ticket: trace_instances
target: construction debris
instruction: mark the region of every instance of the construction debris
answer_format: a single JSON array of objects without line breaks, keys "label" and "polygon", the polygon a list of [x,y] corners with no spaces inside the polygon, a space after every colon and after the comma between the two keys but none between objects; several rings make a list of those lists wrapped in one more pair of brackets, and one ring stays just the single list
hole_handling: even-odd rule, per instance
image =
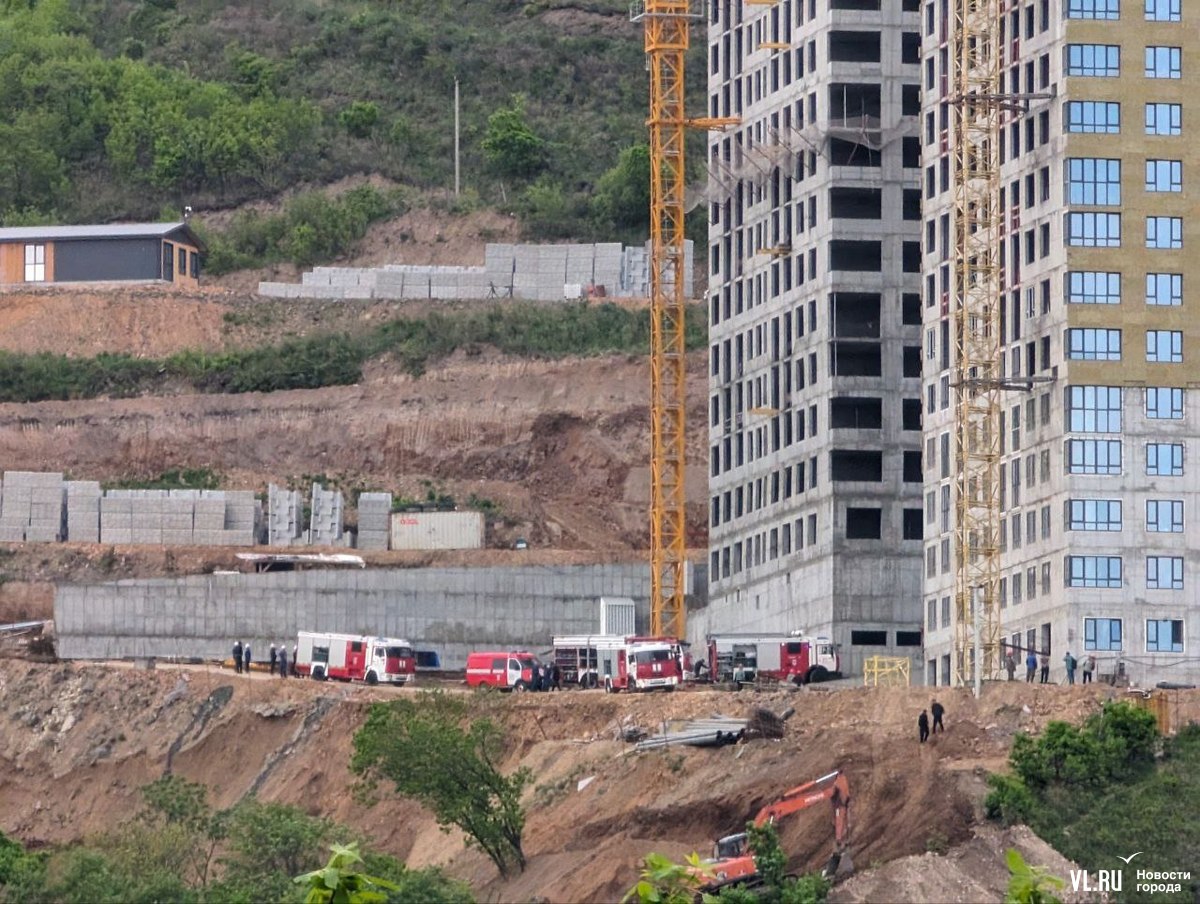
[{"label": "construction debris", "polygon": [[735,744],[744,739],[759,738],[781,739],[784,734],[784,720],[791,712],[780,716],[767,709],[758,708],[748,719],[717,715],[706,719],[676,720],[662,723],[659,734],[648,736],[640,728],[626,728],[621,734],[626,740],[636,742],[635,750],[640,751],[678,745],[705,747],[716,747]]}]

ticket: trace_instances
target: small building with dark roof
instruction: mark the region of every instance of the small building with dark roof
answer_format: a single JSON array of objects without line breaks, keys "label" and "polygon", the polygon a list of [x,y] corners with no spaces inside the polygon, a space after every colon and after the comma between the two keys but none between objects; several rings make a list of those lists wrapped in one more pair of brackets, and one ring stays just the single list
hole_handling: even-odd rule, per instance
[{"label": "small building with dark roof", "polygon": [[40,226],[0,228],[0,286],[106,282],[136,282],[159,281],[190,288],[199,286],[200,256],[205,249],[199,238],[185,221],[171,223],[125,224],[86,226]]}]

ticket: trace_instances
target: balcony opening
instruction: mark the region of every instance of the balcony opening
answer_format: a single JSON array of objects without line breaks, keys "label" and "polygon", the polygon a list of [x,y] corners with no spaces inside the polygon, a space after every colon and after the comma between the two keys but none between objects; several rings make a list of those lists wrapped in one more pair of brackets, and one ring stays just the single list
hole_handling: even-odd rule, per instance
[{"label": "balcony opening", "polygon": [[834,397],[830,404],[830,425],[832,429],[882,429],[882,400],[878,398],[862,397]]},{"label": "balcony opening", "polygon": [[877,188],[836,187],[830,190],[830,212],[832,217],[848,219],[869,219],[878,220],[882,218],[882,190]]},{"label": "balcony opening", "polygon": [[882,470],[883,452],[878,450],[844,449],[836,449],[831,452],[831,479],[835,482],[849,481],[860,482],[882,482]]},{"label": "balcony opening", "polygon": [[876,293],[838,292],[831,295],[832,311],[835,337],[854,338],[879,338],[880,334],[881,295]]},{"label": "balcony opening", "polygon": [[880,241],[854,240],[833,240],[829,243],[830,269],[857,272],[880,272],[882,268],[882,250]]},{"label": "balcony opening", "polygon": [[867,31],[830,31],[829,36],[829,60],[836,62],[881,62],[881,37],[879,32]]},{"label": "balcony opening", "polygon": [[831,347],[831,375],[836,376],[848,377],[857,376],[881,376],[881,347],[879,343],[857,342],[832,342]]}]

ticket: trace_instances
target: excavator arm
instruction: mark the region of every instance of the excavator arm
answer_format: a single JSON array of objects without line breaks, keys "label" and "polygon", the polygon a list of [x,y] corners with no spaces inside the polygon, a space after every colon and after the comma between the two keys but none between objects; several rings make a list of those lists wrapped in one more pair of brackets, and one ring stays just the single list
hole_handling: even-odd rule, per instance
[{"label": "excavator arm", "polygon": [[[826,800],[830,801],[833,807],[835,838],[834,854],[824,872],[831,877],[841,865],[849,869],[849,858],[846,849],[848,841],[850,792],[847,777],[840,771],[836,771],[813,781],[789,790],[778,799],[760,810],[753,821],[756,826],[761,826]],[[744,832],[717,840],[715,847],[715,856],[709,863],[713,879],[709,889],[736,882],[745,882],[756,877],[756,868],[752,854],[748,849],[748,839]]]},{"label": "excavator arm", "polygon": [[848,812],[850,799],[848,780],[842,771],[836,771],[813,781],[789,790],[774,802],[762,808],[754,819],[754,825],[761,826],[825,800],[831,801],[834,813],[835,839],[838,849],[846,844],[849,828]]}]

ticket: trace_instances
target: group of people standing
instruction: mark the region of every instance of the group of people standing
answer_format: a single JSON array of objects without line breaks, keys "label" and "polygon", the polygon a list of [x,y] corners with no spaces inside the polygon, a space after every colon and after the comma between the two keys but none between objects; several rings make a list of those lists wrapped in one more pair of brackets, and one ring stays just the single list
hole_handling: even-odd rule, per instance
[{"label": "group of people standing", "polygon": [[933,698],[929,711],[922,710],[918,719],[919,743],[925,743],[930,736],[931,730],[929,717],[930,713],[933,717],[932,732],[945,732],[943,719],[945,712],[945,707]]},{"label": "group of people standing", "polygon": [[[1037,654],[1031,649],[1025,658],[1026,674],[1026,683],[1034,683],[1036,675],[1040,675],[1040,684],[1049,683],[1050,662],[1047,653]],[[1068,686],[1075,684],[1075,673],[1079,665],[1077,659],[1068,651],[1063,658]],[[1095,655],[1088,655],[1082,666],[1082,683],[1086,684],[1093,681],[1097,663]],[[1004,665],[1009,681],[1014,680],[1016,661],[1013,651],[1009,650],[1004,657]]]},{"label": "group of people standing", "polygon": [[[284,678],[288,677],[290,671],[291,676],[297,676],[296,663],[297,646],[293,645],[290,662],[286,645],[282,644],[277,646],[272,644],[269,651],[269,673]],[[251,669],[252,657],[251,644],[238,641],[233,644],[232,653],[236,674],[249,673]]]}]

